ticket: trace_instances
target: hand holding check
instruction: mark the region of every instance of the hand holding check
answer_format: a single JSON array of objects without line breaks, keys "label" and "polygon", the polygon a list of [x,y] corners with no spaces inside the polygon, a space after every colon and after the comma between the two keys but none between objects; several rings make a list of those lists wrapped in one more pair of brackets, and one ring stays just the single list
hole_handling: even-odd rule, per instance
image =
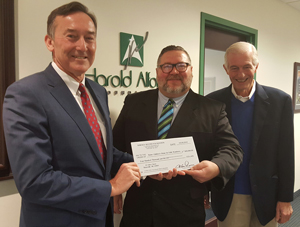
[{"label": "hand holding check", "polygon": [[220,171],[218,166],[214,163],[210,161],[204,160],[191,168],[190,170],[183,170],[187,175],[191,175],[194,179],[201,183],[203,183],[212,179],[220,174]]}]

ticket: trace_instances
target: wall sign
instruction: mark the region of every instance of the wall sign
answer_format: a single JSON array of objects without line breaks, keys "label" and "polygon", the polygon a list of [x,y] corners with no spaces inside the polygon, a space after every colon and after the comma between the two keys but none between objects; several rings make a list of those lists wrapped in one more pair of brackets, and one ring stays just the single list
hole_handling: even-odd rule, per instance
[{"label": "wall sign", "polygon": [[[130,66],[143,67],[144,63],[144,45],[147,40],[149,32],[146,32],[145,37],[127,33],[120,32],[120,65],[124,65],[124,70],[120,70],[120,72],[118,75],[114,74],[108,75],[101,74],[97,74],[97,70],[95,67],[92,74],[84,74],[88,77],[93,77],[94,81],[103,86],[106,87],[110,86],[115,88],[120,87],[127,88],[132,86],[132,77],[137,78],[136,87],[143,86],[147,88],[153,88],[157,87],[157,82],[155,77],[150,78],[150,72],[142,72],[133,74],[132,70],[126,71],[127,67]],[[114,93],[115,94],[119,93],[116,90]],[[108,95],[112,92],[108,91]]]},{"label": "wall sign", "polygon": [[[132,71],[126,72],[123,70],[120,71],[120,75],[112,75],[106,76],[102,74],[97,75],[96,68],[94,68],[94,73],[92,74],[86,74],[84,75],[93,77],[94,81],[101,85],[105,87],[109,86],[116,87],[130,87],[132,84]],[[141,71],[138,76],[136,87],[139,87],[140,84],[144,86],[145,87],[149,87],[153,88],[157,87],[157,82],[155,78],[150,78],[150,72],[146,72],[144,75]]]},{"label": "wall sign", "polygon": [[122,33],[121,31],[120,36],[120,64],[125,66],[124,70],[126,70],[127,66],[135,66],[142,67],[144,64],[144,49],[143,47],[148,37],[149,32],[146,32],[145,39],[141,36],[131,34],[127,33]]}]

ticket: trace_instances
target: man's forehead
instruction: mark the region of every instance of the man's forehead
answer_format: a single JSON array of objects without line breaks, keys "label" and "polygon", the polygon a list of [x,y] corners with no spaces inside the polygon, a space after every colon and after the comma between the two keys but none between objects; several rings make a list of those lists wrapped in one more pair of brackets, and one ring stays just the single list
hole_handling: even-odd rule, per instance
[{"label": "man's forehead", "polygon": [[229,66],[240,66],[249,65],[253,65],[252,61],[232,61],[230,62],[229,60]]},{"label": "man's forehead", "polygon": [[85,13],[81,12],[76,12],[66,15],[57,15],[54,20],[54,24],[55,23],[63,21],[71,23],[77,22],[82,23],[86,23],[86,18],[89,22],[88,23],[93,27],[95,27],[95,25],[91,17]]},{"label": "man's forehead", "polygon": [[96,28],[93,21],[92,20],[87,14],[82,13],[82,14],[87,16],[90,20],[88,21],[88,26],[87,25],[86,27],[87,23],[82,20],[80,20],[80,17],[75,18],[71,16],[75,14],[73,14],[62,16],[60,15],[55,18],[54,22],[55,30],[59,27],[65,31],[63,32],[75,32],[81,29],[81,28],[88,27],[88,30],[86,32],[90,34],[96,34]]},{"label": "man's forehead", "polygon": [[173,51],[169,51],[165,53],[161,56],[160,61],[161,62],[168,61],[166,62],[172,61],[179,62],[184,61],[185,63],[188,59],[187,54],[186,56],[185,52],[177,50],[171,50]]},{"label": "man's forehead", "polygon": [[229,53],[227,57],[227,58],[229,65],[234,65],[238,64],[241,65],[252,64],[253,60],[253,57],[250,55],[246,53],[242,54],[243,53]]}]

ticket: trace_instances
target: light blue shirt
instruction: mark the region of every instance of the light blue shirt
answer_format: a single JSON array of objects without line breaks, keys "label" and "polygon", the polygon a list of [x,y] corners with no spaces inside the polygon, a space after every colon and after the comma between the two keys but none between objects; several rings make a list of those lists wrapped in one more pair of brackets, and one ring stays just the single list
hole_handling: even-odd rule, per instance
[{"label": "light blue shirt", "polygon": [[[182,96],[175,98],[173,98],[175,105],[173,105],[174,110],[173,114],[173,118],[171,124],[173,123],[175,118],[176,118],[177,114],[181,107],[189,91],[187,93]],[[158,95],[158,99],[157,116],[157,121],[159,120],[161,113],[165,104],[168,102],[169,98],[165,96],[159,91]]]}]

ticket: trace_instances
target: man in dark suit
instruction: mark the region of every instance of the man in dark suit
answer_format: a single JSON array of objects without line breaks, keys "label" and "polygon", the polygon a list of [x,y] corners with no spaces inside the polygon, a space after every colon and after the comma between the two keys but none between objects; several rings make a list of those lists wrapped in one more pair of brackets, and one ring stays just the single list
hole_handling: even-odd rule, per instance
[{"label": "man in dark suit", "polygon": [[265,226],[272,227],[288,221],[293,211],[290,203],[293,199],[294,181],[294,145],[292,101],[289,95],[277,89],[260,85],[254,80],[254,76],[259,64],[255,47],[251,44],[244,42],[239,42],[230,46],[226,51],[224,69],[229,76],[232,83],[229,87],[219,90],[206,96],[218,100],[226,104],[226,111],[234,132],[238,139],[243,149],[244,153],[243,161],[236,174],[229,182],[223,191],[217,191],[212,188],[212,208],[219,221],[219,227],[226,227],[244,226],[255,227]]},{"label": "man in dark suit", "polygon": [[206,192],[206,188],[204,182],[211,181],[216,188],[222,189],[230,177],[234,174],[242,159],[242,151],[237,140],[232,131],[224,110],[225,106],[218,102],[208,99],[193,92],[190,88],[192,80],[192,69],[190,57],[182,47],[176,46],[168,46],[162,50],[157,63],[157,75],[158,89],[133,94],[126,97],[122,110],[113,129],[114,144],[117,148],[132,154],[131,142],[158,139],[158,121],[164,106],[171,98],[174,102],[172,124],[165,138],[173,138],[189,136],[193,137],[200,162],[184,175],[179,176],[159,181],[148,177],[142,182],[140,189],[134,186],[130,188],[126,195],[123,216],[121,223],[121,227],[151,227],[204,226],[205,220],[205,214],[203,198]]},{"label": "man in dark suit", "polygon": [[[135,163],[121,163],[132,161],[132,156],[113,148],[112,133],[107,100],[107,95],[105,89],[96,83],[85,78],[85,73],[92,64],[94,60],[96,48],[96,18],[85,6],[77,2],[73,2],[62,6],[52,11],[48,18],[48,33],[44,39],[48,50],[52,52],[53,62],[43,71],[18,81],[11,85],[6,92],[3,109],[3,120],[7,149],[16,185],[22,198],[20,226],[42,226],[101,227],[108,226],[113,227],[112,210],[112,196],[125,192],[135,182],[139,185],[140,174],[139,169]],[[117,174],[111,179],[112,170]]]}]

